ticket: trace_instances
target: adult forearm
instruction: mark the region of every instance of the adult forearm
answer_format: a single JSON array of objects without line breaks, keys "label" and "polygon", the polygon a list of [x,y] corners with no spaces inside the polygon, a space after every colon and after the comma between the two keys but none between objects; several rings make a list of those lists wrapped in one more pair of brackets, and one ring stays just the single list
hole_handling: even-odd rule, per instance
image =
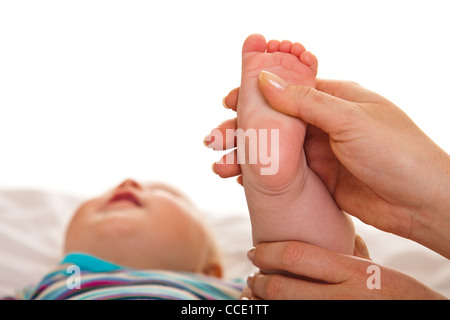
[{"label": "adult forearm", "polygon": [[439,158],[435,163],[435,180],[433,194],[434,195],[423,208],[414,213],[412,232],[410,238],[422,244],[444,256],[450,259],[450,156],[442,151]]}]

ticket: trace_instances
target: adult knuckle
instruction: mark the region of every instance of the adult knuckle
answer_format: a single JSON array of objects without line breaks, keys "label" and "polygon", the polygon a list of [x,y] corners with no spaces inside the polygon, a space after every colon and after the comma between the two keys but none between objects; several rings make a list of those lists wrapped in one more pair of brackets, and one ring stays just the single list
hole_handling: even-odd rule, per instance
[{"label": "adult knuckle", "polygon": [[297,95],[298,95],[300,99],[304,100],[305,99],[311,100],[313,102],[317,102],[320,98],[321,96],[319,95],[317,89],[316,91],[313,87],[305,86],[301,86],[297,91]]},{"label": "adult knuckle", "polygon": [[341,283],[347,285],[345,286],[354,287],[359,287],[362,283],[364,285],[367,278],[366,268],[367,270],[367,263],[363,261],[352,261],[352,263],[349,263],[342,266],[342,268],[346,271],[344,272],[343,270],[342,274],[347,274],[347,277]]},{"label": "adult knuckle", "polygon": [[[344,134],[351,137],[358,133],[365,132],[368,124],[367,117],[364,112],[360,107],[355,104],[349,104],[345,107],[340,109],[339,113],[336,117],[336,126],[330,133],[335,134]],[[346,140],[345,138],[341,140]]]},{"label": "adult knuckle", "polygon": [[303,246],[301,246],[294,242],[290,242],[285,245],[285,246],[282,251],[281,258],[281,262],[283,266],[288,267],[295,266],[299,264],[303,258],[305,250]]},{"label": "adult knuckle", "polygon": [[276,275],[273,275],[268,277],[267,283],[265,287],[264,292],[265,297],[269,300],[280,299],[280,296],[282,288],[281,277]]},{"label": "adult knuckle", "polygon": [[364,116],[361,109],[353,105],[342,109],[342,115],[341,113],[343,124],[346,126],[353,127],[360,124],[364,120],[363,117]]}]

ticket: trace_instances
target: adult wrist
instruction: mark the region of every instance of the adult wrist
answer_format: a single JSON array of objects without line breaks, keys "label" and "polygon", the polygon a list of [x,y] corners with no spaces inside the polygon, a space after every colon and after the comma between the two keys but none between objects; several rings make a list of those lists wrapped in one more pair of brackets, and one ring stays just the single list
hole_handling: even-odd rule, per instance
[{"label": "adult wrist", "polygon": [[433,197],[419,210],[413,212],[413,226],[411,230],[410,238],[420,243],[446,257],[450,260],[450,156],[442,151],[440,159],[436,163],[436,167],[438,177],[430,187],[433,187]]}]

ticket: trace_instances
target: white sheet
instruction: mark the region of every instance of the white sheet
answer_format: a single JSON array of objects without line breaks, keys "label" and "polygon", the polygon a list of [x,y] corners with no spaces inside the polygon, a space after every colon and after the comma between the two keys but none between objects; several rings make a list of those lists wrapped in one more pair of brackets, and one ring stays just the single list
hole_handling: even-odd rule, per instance
[{"label": "white sheet", "polygon": [[[10,294],[16,289],[22,288],[37,281],[58,262],[61,257],[63,234],[73,212],[81,202],[81,199],[65,194],[36,190],[2,190],[0,194],[0,296]],[[355,220],[357,231],[364,239],[368,245],[373,260],[384,265],[398,269],[410,275],[446,296],[450,298],[450,261],[435,253],[411,241],[389,234],[382,232]],[[246,252],[251,247],[250,223],[243,207],[243,212],[212,213],[207,216],[224,254],[225,272],[225,278],[244,277],[256,269],[246,260]]]}]

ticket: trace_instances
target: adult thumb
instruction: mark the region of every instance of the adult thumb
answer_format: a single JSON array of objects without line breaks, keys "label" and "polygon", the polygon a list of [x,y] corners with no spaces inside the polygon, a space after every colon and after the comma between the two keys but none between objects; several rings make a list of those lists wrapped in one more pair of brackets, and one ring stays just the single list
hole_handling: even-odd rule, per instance
[{"label": "adult thumb", "polygon": [[301,119],[308,123],[320,128],[328,133],[339,131],[349,120],[349,111],[355,108],[355,104],[318,90],[309,86],[290,84],[274,74],[262,70],[259,76],[259,83],[260,89],[268,102],[273,108],[281,112]]}]

